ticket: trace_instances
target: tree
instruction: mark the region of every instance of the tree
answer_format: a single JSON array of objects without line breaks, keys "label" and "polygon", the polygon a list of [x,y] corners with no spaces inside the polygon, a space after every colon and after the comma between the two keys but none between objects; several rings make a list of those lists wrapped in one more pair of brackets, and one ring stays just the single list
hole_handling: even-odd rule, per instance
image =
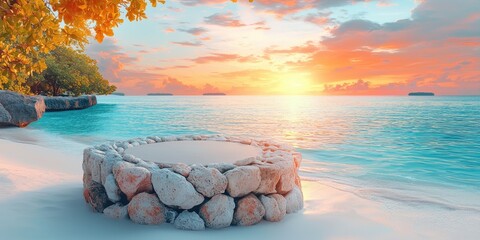
[{"label": "tree", "polygon": [[48,54],[44,55],[47,68],[40,74],[35,74],[27,79],[27,83],[32,93],[39,94],[43,94],[57,96],[66,92],[73,95],[90,94],[94,93],[99,94],[110,94],[116,90],[116,86],[111,86],[107,80],[102,77],[96,64],[96,61],[92,59],[85,54],[71,48],[65,47],[58,47]]},{"label": "tree", "polygon": [[26,78],[36,72],[40,72],[46,68],[45,62],[40,56],[62,45],[75,45],[82,48],[88,41],[88,37],[95,33],[95,38],[98,42],[102,42],[104,36],[113,36],[113,29],[123,22],[121,13],[125,11],[125,17],[130,21],[146,19],[145,11],[149,1],[154,8],[159,2],[164,4],[165,0],[0,0],[0,89],[7,89],[24,92],[29,92],[28,87],[25,83]]}]

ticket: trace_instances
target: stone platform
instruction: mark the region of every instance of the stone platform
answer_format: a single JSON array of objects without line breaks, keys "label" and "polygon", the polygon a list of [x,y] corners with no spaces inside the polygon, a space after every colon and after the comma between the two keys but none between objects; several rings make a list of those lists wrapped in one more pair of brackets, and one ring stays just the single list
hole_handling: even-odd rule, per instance
[{"label": "stone platform", "polygon": [[128,218],[138,224],[161,224],[166,222],[174,224],[178,229],[193,230],[201,230],[207,228],[223,228],[232,225],[246,226],[256,224],[263,219],[269,221],[281,221],[286,214],[295,212],[303,208],[303,195],[298,171],[302,158],[292,147],[275,143],[271,141],[226,137],[216,135],[210,136],[152,137],[111,142],[85,149],[83,162],[84,178],[83,176],[85,201],[95,210],[113,218]]}]

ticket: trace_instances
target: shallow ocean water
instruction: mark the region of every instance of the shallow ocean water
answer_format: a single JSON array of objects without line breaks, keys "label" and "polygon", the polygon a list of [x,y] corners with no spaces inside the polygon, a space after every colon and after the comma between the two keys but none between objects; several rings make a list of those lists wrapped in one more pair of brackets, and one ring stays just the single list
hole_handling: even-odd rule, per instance
[{"label": "shallow ocean water", "polygon": [[46,113],[43,118],[28,127],[35,131],[40,131],[49,135],[91,145],[108,140],[118,140],[155,135],[220,134],[261,138],[269,138],[294,145],[307,159],[302,166],[302,175],[305,179],[318,180],[326,178],[345,185],[347,190],[368,198],[399,201],[414,205],[480,212],[480,97],[357,97],[267,96],[212,96],[136,97],[100,96],[97,106],[80,111]]}]

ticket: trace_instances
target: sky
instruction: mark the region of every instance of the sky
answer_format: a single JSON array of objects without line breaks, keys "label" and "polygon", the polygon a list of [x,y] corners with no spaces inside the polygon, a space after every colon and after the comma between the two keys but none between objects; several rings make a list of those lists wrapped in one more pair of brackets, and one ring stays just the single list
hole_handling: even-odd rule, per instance
[{"label": "sky", "polygon": [[221,92],[231,95],[403,95],[415,91],[430,91],[440,95],[480,95],[480,0],[306,0],[255,0],[252,4],[246,0],[240,0],[236,3],[223,0],[167,0],[165,4],[147,10],[148,19],[137,22],[125,22],[115,30],[115,35],[99,43],[92,41],[86,48],[87,54],[97,60],[101,73],[122,92],[131,95],[143,95],[149,93],[172,93],[176,95],[195,95],[207,92]]}]

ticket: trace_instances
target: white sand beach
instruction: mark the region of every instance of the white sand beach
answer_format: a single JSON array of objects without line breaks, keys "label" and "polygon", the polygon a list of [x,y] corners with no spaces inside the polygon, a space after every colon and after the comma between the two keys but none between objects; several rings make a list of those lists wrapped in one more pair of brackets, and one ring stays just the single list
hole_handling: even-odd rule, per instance
[{"label": "white sand beach", "polygon": [[[480,215],[465,211],[431,207],[425,207],[392,202],[367,200],[347,191],[345,187],[329,181],[315,182],[306,180],[302,182],[305,200],[305,208],[301,212],[287,215],[283,221],[278,223],[262,222],[252,227],[233,227],[220,230],[208,230],[201,232],[192,232],[177,230],[172,225],[148,226],[135,224],[127,220],[112,220],[101,214],[95,213],[85,204],[82,194],[81,166],[82,156],[81,148],[76,151],[63,151],[46,147],[0,139],[0,231],[3,239],[171,239],[332,239],[477,239],[480,234]],[[303,164],[308,166],[308,159]]]}]

